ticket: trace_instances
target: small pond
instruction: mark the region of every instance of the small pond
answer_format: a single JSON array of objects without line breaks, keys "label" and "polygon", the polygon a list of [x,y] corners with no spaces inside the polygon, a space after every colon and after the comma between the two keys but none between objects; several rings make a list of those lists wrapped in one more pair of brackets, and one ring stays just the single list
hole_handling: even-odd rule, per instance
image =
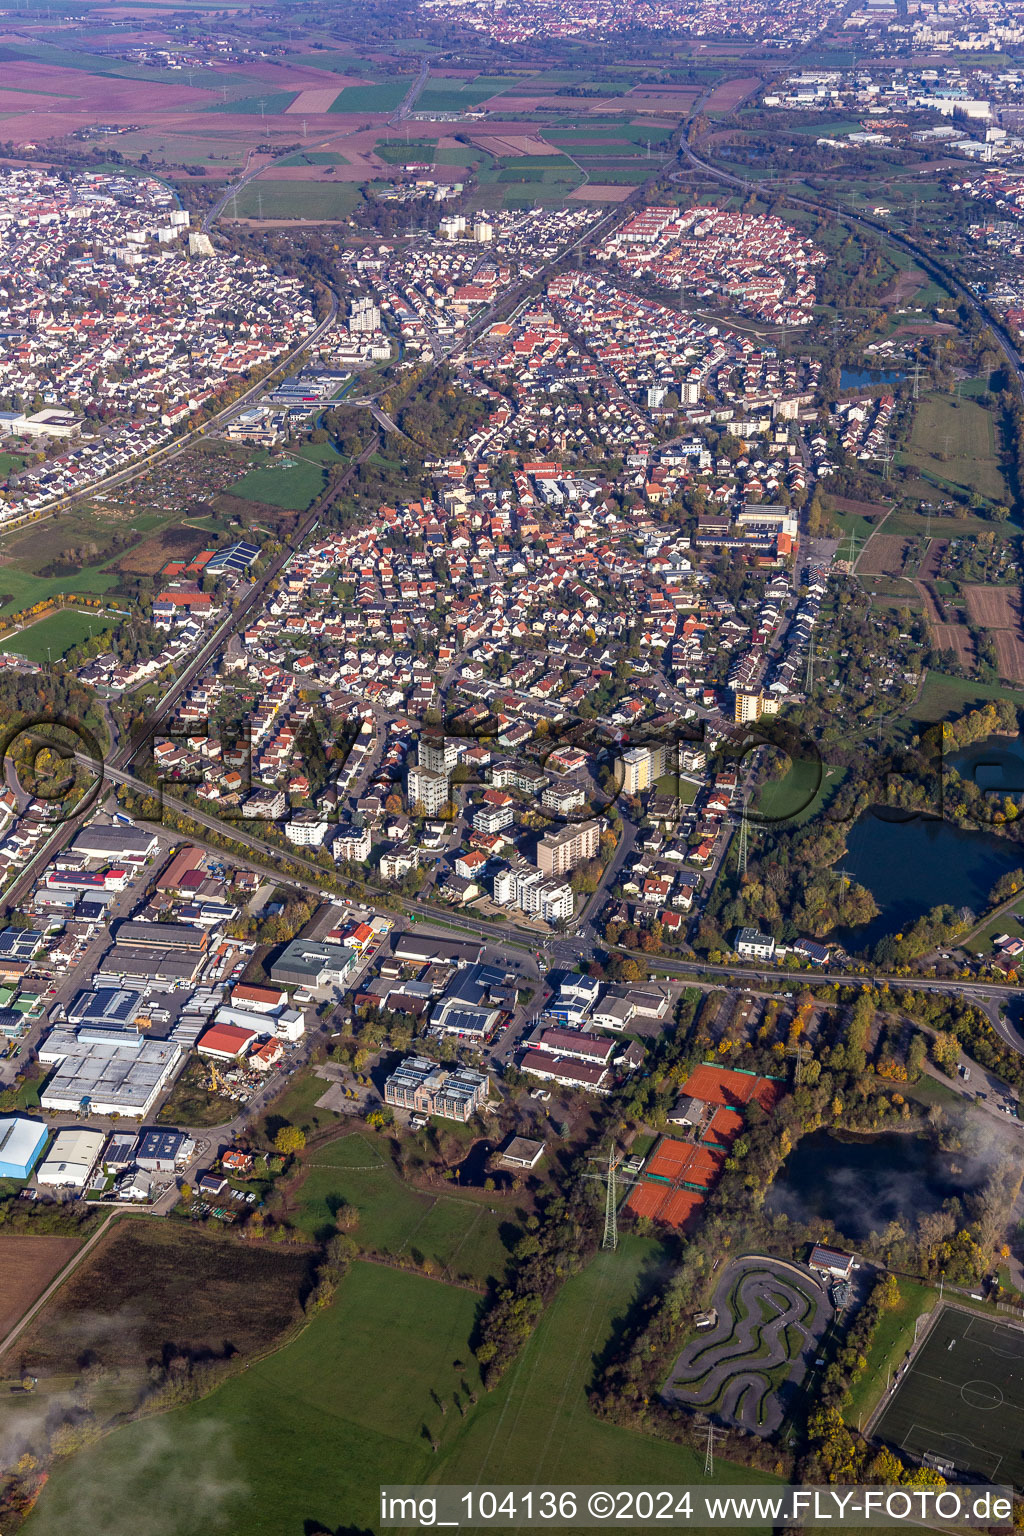
[{"label": "small pond", "polygon": [[985,909],[991,889],[1000,876],[1024,864],[1024,850],[1020,845],[986,832],[963,830],[950,821],[921,817],[906,821],[890,821],[868,810],[850,829],[841,866],[854,880],[871,891],[880,910],[877,918],[856,928],[836,932],[832,935],[854,954],[869,951],[885,934],[904,931],[935,905],[966,906],[979,916]]},{"label": "small pond", "polygon": [[964,1185],[949,1156],[935,1150],[923,1136],[890,1132],[855,1137],[824,1130],[802,1137],[784,1164],[768,1193],[766,1209],[800,1221],[829,1220],[852,1244],[863,1240],[873,1231],[881,1232],[894,1218],[911,1227],[918,1216],[938,1211],[949,1197],[963,1194]]},{"label": "small pond", "polygon": [[857,389],[864,389],[875,386],[889,385],[894,386],[909,376],[903,371],[891,369],[851,368],[843,367],[840,376],[840,390]]}]

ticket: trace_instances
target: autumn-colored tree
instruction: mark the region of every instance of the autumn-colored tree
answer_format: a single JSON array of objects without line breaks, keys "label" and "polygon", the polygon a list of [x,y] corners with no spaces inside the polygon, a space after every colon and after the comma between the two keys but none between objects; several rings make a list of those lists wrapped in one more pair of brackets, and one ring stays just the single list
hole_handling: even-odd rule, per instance
[{"label": "autumn-colored tree", "polygon": [[293,1155],[304,1148],[306,1144],[305,1133],[298,1127],[288,1125],[281,1127],[276,1134],[274,1141],[275,1149],[284,1156]]}]

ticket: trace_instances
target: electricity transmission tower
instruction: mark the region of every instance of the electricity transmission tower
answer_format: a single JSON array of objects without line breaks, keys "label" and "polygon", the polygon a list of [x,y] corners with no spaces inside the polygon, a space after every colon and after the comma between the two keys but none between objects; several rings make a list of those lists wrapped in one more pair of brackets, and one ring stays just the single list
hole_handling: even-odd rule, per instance
[{"label": "electricity transmission tower", "polygon": [[602,1248],[613,1250],[617,1248],[618,1235],[617,1230],[617,1208],[620,1186],[632,1186],[643,1181],[638,1175],[632,1172],[620,1173],[618,1167],[619,1159],[613,1142],[609,1148],[607,1164],[600,1172],[587,1173],[583,1175],[584,1179],[599,1181],[605,1186],[605,1225],[602,1243]]},{"label": "electricity transmission tower", "polygon": [[714,1451],[715,1429],[714,1425],[709,1422],[707,1432],[704,1472],[705,1477],[710,1478],[713,1476],[714,1463]]},{"label": "electricity transmission tower", "polygon": [[840,869],[835,872],[840,878],[840,896],[839,901],[840,913],[842,916],[845,906],[845,896],[852,877],[850,872],[844,869]]},{"label": "electricity transmission tower", "polygon": [[607,1176],[604,1234],[601,1248],[613,1250],[617,1249],[617,1201],[615,1148],[613,1144],[609,1149]]},{"label": "electricity transmission tower", "polygon": [[744,799],[741,815],[738,860],[738,871],[741,879],[745,878],[747,873],[748,843],[747,803]]}]

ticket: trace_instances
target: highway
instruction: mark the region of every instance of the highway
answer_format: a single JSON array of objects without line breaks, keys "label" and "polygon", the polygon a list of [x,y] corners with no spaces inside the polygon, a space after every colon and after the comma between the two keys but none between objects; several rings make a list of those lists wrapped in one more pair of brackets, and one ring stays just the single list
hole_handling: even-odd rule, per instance
[{"label": "highway", "polygon": [[680,153],[692,168],[745,193],[761,192],[772,197],[784,195],[789,204],[816,213],[825,213],[880,235],[912,256],[955,295],[964,301],[993,333],[1024,396],[1024,362],[1007,329],[997,316],[990,312],[967,285],[938,258],[915,240],[894,230],[877,218],[852,212],[842,206],[791,194],[783,185],[734,176],[696,155],[688,140],[694,119],[691,115],[680,148]]},{"label": "highway", "polygon": [[[1001,1016],[1000,1005],[1020,995],[1019,989],[1008,983],[898,975],[882,971],[824,970],[793,972],[771,967],[670,958],[614,945],[613,952],[641,960],[661,975],[686,979],[704,989],[740,985],[773,991],[785,984],[806,985],[830,984],[918,991],[965,998],[983,1008],[1000,1037],[1012,1049],[1024,1055],[1024,1038]],[[570,969],[587,965],[600,947],[591,923],[584,921],[579,934],[542,935],[525,930],[512,923],[484,922],[462,912],[387,893],[391,906],[376,909],[393,918],[396,906],[414,921],[439,924],[492,945],[511,944],[517,949],[544,953],[546,965]],[[241,821],[228,824],[165,791],[162,802],[172,811],[251,850],[255,856],[251,864],[233,852],[229,856],[240,865],[265,874],[269,865],[288,863],[308,870],[308,877],[281,873],[288,883],[320,899],[320,892],[333,875],[305,857],[299,848],[286,850],[251,831],[249,825]],[[152,798],[153,788],[125,769],[106,765],[105,778]],[[363,883],[359,899],[371,910],[380,891],[369,882]],[[96,765],[83,753],[76,759],[91,770]]]}]

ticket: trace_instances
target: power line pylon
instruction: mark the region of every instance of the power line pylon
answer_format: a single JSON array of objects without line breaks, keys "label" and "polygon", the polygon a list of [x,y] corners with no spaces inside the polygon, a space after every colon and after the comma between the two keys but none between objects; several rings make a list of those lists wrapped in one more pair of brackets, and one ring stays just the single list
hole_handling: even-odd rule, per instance
[{"label": "power line pylon", "polygon": [[738,855],[738,871],[741,879],[745,879],[747,874],[748,846],[747,807],[746,801],[744,801],[741,814],[739,848]]},{"label": "power line pylon", "polygon": [[609,1148],[606,1195],[605,1223],[602,1248],[613,1250],[617,1249],[617,1201],[615,1145]]},{"label": "power line pylon", "polygon": [[845,907],[845,899],[847,890],[851,882],[852,877],[850,872],[844,869],[835,870],[840,879],[840,891],[839,904],[840,916],[843,912]]},{"label": "power line pylon", "polygon": [[715,1429],[713,1424],[709,1423],[707,1432],[704,1473],[705,1477],[710,1478],[713,1476],[714,1463],[714,1443]]}]

